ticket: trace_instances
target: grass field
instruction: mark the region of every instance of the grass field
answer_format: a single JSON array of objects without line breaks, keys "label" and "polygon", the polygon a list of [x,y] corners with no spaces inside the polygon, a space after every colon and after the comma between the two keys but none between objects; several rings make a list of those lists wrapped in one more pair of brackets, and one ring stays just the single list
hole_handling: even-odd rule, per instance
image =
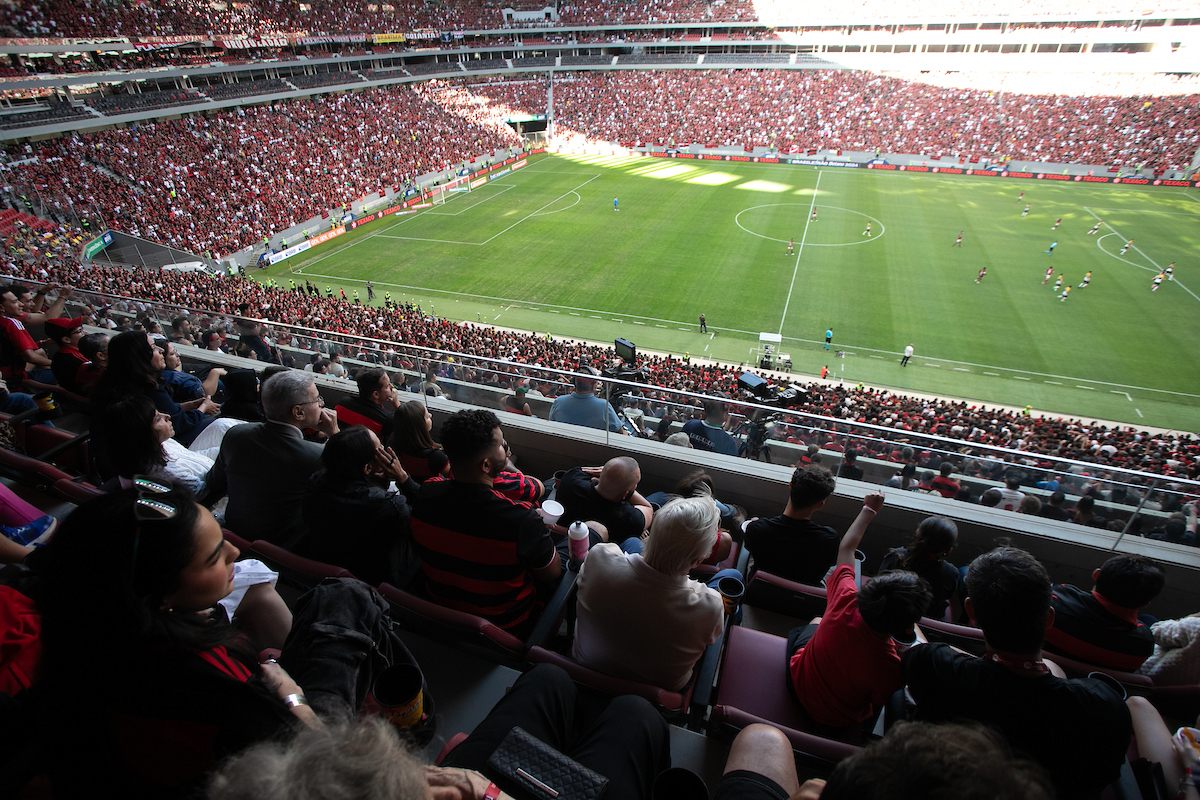
[{"label": "grass field", "polygon": [[[541,156],[526,168],[432,209],[371,223],[254,276],[309,279],[319,286],[359,288],[364,280],[442,316],[597,340],[623,336],[646,348],[739,362],[750,360],[760,332],[779,333],[798,373],[815,374],[825,365],[845,380],[1184,430],[1200,430],[1200,198],[1192,191],[705,161]],[[1090,269],[1092,282],[1062,302],[1042,278],[1050,265],[1076,288]],[[1173,261],[1177,278],[1152,294],[1151,278]],[[911,342],[917,355],[902,369],[898,354]],[[702,311],[714,335],[700,335],[695,321]],[[825,329],[834,330],[834,351],[822,349]],[[1086,235],[1097,219],[1104,222],[1097,236]],[[1129,237],[1136,241],[1124,256],[1117,254]]]}]

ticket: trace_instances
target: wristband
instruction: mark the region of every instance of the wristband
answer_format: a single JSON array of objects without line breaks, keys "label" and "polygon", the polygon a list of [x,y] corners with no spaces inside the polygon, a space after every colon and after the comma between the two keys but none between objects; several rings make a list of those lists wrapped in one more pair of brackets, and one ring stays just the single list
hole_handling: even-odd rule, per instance
[{"label": "wristband", "polygon": [[497,800],[501,793],[500,788],[494,783],[490,783],[483,796],[484,800]]},{"label": "wristband", "polygon": [[301,706],[311,706],[303,694],[295,694],[290,694],[283,698],[284,703],[291,708],[295,708]]},{"label": "wristband", "polygon": [[869,511],[873,514],[877,514],[876,510],[867,505],[863,504],[862,510]]}]

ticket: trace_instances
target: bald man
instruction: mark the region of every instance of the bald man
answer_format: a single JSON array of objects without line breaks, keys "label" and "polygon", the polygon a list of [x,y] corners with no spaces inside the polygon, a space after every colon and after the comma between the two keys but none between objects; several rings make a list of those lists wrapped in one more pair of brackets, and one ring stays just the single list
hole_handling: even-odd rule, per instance
[{"label": "bald man", "polygon": [[602,467],[576,467],[565,473],[558,486],[556,498],[566,510],[560,519],[560,525],[568,526],[573,521],[598,521],[608,529],[609,541],[625,546],[626,541],[639,544],[642,533],[649,528],[653,513],[652,505],[636,490],[642,474],[634,458],[621,456],[611,459]]}]

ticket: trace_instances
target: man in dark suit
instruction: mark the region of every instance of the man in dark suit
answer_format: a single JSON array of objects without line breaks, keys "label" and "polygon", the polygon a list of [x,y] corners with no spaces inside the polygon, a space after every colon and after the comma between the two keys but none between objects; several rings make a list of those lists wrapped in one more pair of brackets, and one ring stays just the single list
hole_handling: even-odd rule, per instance
[{"label": "man in dark suit", "polygon": [[210,504],[228,493],[226,526],[247,539],[263,539],[285,548],[291,548],[306,532],[302,514],[302,501],[308,490],[310,476],[318,467],[323,446],[304,440],[302,430],[314,428],[330,437],[339,431],[334,411],[325,408],[312,374],[294,370],[274,375],[262,384],[261,397],[267,421],[236,426],[225,435],[218,457],[206,480],[207,493],[205,499]]}]

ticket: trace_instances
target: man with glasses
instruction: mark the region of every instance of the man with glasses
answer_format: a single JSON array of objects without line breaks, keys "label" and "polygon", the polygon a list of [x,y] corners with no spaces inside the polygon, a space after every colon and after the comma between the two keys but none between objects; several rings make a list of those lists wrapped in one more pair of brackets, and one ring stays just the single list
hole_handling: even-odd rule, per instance
[{"label": "man with glasses", "polygon": [[453,479],[426,482],[413,503],[411,529],[418,547],[425,586],[431,600],[443,606],[482,616],[519,637],[530,631],[539,614],[538,585],[557,582],[564,567],[549,531],[531,503],[517,502],[502,495],[493,484],[508,464],[507,449],[498,418],[489,411],[477,409],[457,412],[443,424],[440,439],[453,471]]},{"label": "man with glasses", "polygon": [[237,425],[226,433],[218,456],[206,479],[207,493],[205,500],[209,505],[227,494],[226,526],[248,539],[264,539],[285,548],[293,547],[307,531],[302,514],[302,500],[307,493],[310,476],[318,469],[323,446],[304,440],[303,430],[314,428],[330,437],[339,432],[336,416],[332,410],[326,409],[311,374],[293,370],[272,375],[262,384],[261,397],[267,422]]}]

